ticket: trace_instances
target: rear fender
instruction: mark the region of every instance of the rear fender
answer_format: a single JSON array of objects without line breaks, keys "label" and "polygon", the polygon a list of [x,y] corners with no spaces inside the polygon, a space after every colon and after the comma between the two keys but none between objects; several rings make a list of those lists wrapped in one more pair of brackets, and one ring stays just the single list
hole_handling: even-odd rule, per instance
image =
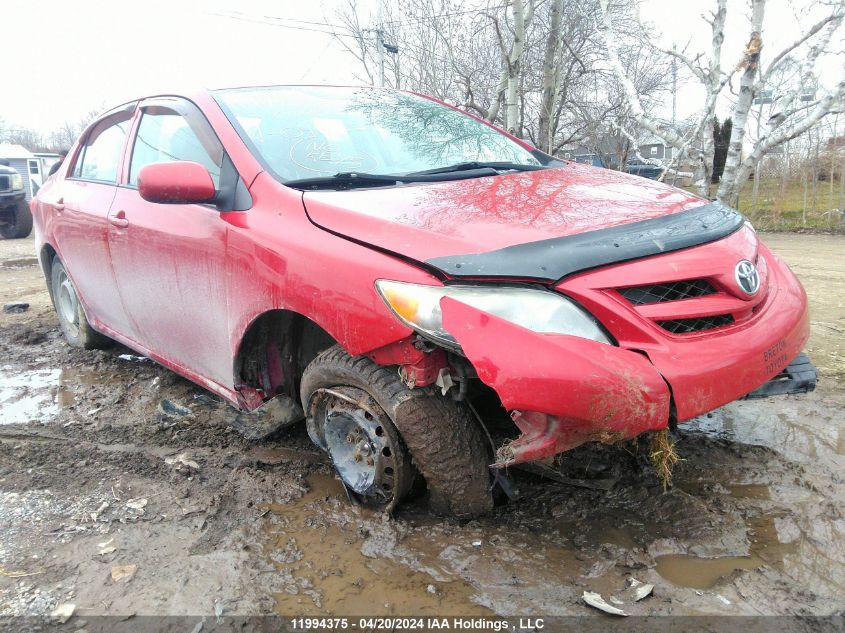
[{"label": "rear fender", "polygon": [[493,388],[524,435],[499,451],[499,466],[543,458],[575,447],[587,441],[613,442],[634,437],[645,431],[665,428],[668,424],[671,396],[666,383],[645,355],[574,336],[537,333],[466,305],[446,296],[441,301],[444,328],[453,335],[474,367],[481,381]]}]

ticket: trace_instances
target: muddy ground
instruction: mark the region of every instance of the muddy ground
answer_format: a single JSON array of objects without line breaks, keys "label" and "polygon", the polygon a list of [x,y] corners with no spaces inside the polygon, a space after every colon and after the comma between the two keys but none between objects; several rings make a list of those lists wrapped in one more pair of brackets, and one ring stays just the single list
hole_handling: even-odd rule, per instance
[{"label": "muddy ground", "polygon": [[[634,614],[787,614],[828,615],[845,611],[845,413],[845,351],[841,348],[845,326],[845,236],[769,235],[767,242],[792,265],[809,290],[814,331],[808,350],[822,372],[818,391],[808,396],[735,403],[683,427],[677,447],[681,457],[673,488],[664,493],[654,474],[639,467],[630,447],[584,448],[567,455],[567,470],[581,485],[571,486],[514,473],[521,497],[482,520],[465,523],[434,518],[412,504],[390,520],[348,504],[325,459],[311,445],[302,427],[257,443],[245,441],[227,426],[224,405],[203,390],[123,347],[93,353],[70,348],[62,341],[30,240],[0,241],[0,304],[21,300],[32,305],[24,314],[0,314],[0,615],[47,615],[60,603],[73,603],[77,629],[94,615],[403,614],[596,615],[581,599],[585,589],[609,596],[623,589],[630,576],[655,585],[653,595],[625,609]],[[174,413],[163,400],[188,409],[188,414]]]}]

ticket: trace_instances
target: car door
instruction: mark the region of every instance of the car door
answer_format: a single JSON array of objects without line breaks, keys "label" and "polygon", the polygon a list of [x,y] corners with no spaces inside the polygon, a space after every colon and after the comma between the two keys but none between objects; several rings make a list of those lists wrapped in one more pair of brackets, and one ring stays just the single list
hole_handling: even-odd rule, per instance
[{"label": "car door", "polygon": [[127,312],[136,327],[134,338],[145,348],[196,376],[230,388],[232,383],[232,354],[230,348],[227,302],[227,284],[225,263],[227,226],[214,206],[203,204],[160,204],[144,201],[137,190],[138,174],[144,166],[154,163],[186,160],[198,162],[208,168],[218,189],[225,155],[221,143],[197,107],[183,99],[159,98],[141,103],[130,146],[125,178],[116,194],[110,215],[109,246],[116,281]]},{"label": "car door", "polygon": [[81,298],[88,317],[95,324],[100,323],[121,334],[127,335],[131,330],[116,284],[109,258],[108,235],[108,214],[117,189],[117,181],[122,163],[124,148],[135,106],[131,104],[107,115],[89,129],[74,157],[74,161],[65,179],[57,183],[42,197],[45,213],[50,214],[56,248]]}]

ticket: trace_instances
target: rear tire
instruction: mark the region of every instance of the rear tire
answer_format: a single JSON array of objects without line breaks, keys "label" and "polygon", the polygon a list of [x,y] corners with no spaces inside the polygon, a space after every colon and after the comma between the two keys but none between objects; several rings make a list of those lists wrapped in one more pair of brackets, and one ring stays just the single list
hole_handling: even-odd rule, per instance
[{"label": "rear tire", "polygon": [[0,236],[6,239],[18,239],[28,237],[32,231],[33,221],[30,209],[26,201],[20,201],[14,207],[4,210],[4,215],[6,215],[6,221],[0,224]]},{"label": "rear tire", "polygon": [[107,347],[111,344],[112,340],[94,330],[89,323],[75,289],[61,261],[55,256],[51,268],[51,286],[53,303],[59,318],[59,323],[65,338],[71,346],[86,349],[99,349]]},{"label": "rear tire", "polygon": [[[489,465],[491,458],[488,445],[476,421],[466,407],[423,388],[409,389],[401,380],[395,367],[381,366],[363,356],[352,357],[338,345],[321,353],[305,369],[301,383],[302,403],[307,415],[309,433],[314,441],[337,461],[328,446],[326,428],[332,424],[330,408],[324,405],[326,398],[355,402],[354,393],[366,392],[369,401],[362,410],[364,415],[383,412],[398,431],[416,469],[423,475],[428,488],[430,504],[435,513],[467,518],[484,514],[493,508]],[[392,509],[411,488],[403,485],[397,497],[390,501],[388,509]]]}]

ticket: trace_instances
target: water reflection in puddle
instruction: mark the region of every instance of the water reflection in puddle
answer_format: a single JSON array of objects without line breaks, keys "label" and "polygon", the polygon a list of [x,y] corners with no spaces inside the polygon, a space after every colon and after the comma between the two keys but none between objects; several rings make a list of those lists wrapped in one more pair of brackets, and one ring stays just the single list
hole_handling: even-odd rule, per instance
[{"label": "water reflection in puddle", "polygon": [[[396,545],[390,539],[393,533],[390,529],[384,542],[364,528],[352,513],[343,518],[326,518],[333,513],[332,501],[346,502],[341,484],[333,476],[313,475],[308,478],[310,491],[300,500],[291,504],[272,504],[267,507],[276,515],[265,552],[279,573],[278,579],[284,588],[275,594],[276,608],[279,613],[373,615],[415,614],[420,615],[490,615],[489,610],[472,602],[473,587],[463,580],[417,570],[393,560],[386,550]],[[360,509],[362,519],[377,527],[381,517]],[[372,549],[366,556],[362,550]],[[342,505],[343,511],[350,509]]]},{"label": "water reflection in puddle", "polygon": [[53,369],[31,369],[23,370],[10,366],[2,366],[0,370],[0,424],[26,423],[32,421],[47,422],[58,414],[61,409],[72,407],[76,400],[75,389],[80,385],[90,385],[102,382],[103,378],[98,372],[75,368]]},{"label": "water reflection in puddle", "polygon": [[796,399],[782,398],[734,402],[705,416],[700,417],[682,425],[682,431],[703,433],[710,436],[744,444],[762,445],[774,449],[788,459],[803,463],[811,462],[819,459],[830,460],[845,465],[845,429],[842,424],[839,407],[820,399],[818,394],[809,394]]},{"label": "water reflection in puddle", "polygon": [[756,556],[740,557],[701,558],[689,555],[679,554],[672,554],[656,557],[656,570],[659,575],[673,584],[679,586],[697,589],[707,589],[713,586],[722,578],[737,570],[752,570],[762,565],[763,561]]},{"label": "water reflection in puddle", "polygon": [[8,366],[0,367],[0,409],[2,413],[0,417],[0,424],[25,423],[34,420],[41,420],[48,419],[57,413],[59,405],[54,399],[52,391],[58,383],[61,370],[55,369],[44,369],[20,371]]}]

